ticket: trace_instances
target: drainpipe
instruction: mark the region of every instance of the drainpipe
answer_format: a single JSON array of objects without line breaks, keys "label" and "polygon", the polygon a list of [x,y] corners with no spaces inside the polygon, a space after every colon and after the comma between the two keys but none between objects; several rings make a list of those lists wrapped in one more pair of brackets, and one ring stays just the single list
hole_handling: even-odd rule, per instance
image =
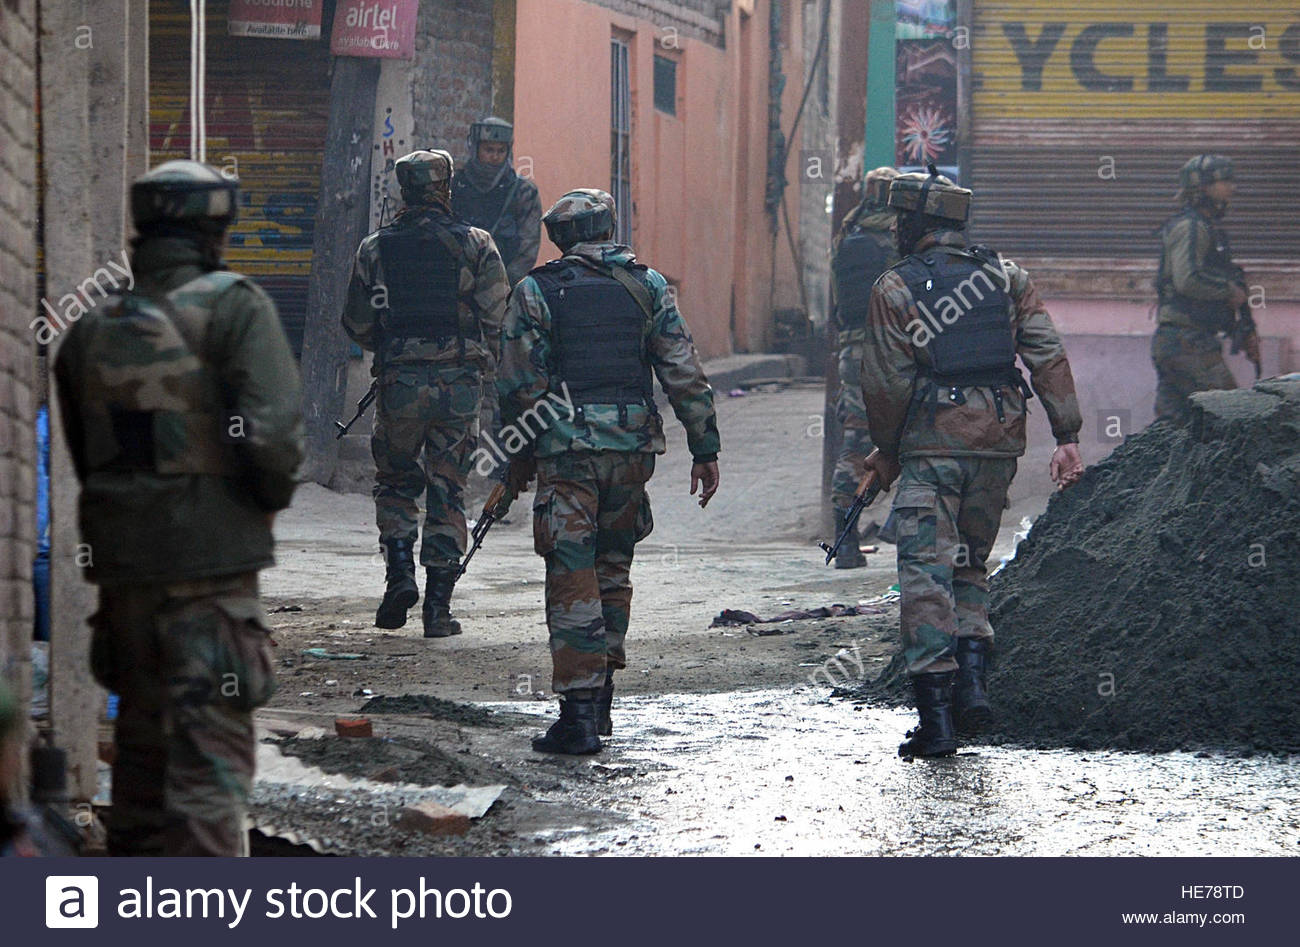
[{"label": "drainpipe", "polygon": [[868,65],[863,163],[863,175],[872,168],[895,165],[895,126],[896,8],[894,0],[872,0],[868,41]]},{"label": "drainpipe", "polygon": [[765,207],[769,217],[770,232],[775,240],[778,230],[780,204],[787,184],[784,172],[786,153],[786,139],[781,127],[781,102],[786,80],[783,70],[781,38],[783,0],[770,0],[769,21],[769,111],[768,134],[768,168],[765,199]]}]

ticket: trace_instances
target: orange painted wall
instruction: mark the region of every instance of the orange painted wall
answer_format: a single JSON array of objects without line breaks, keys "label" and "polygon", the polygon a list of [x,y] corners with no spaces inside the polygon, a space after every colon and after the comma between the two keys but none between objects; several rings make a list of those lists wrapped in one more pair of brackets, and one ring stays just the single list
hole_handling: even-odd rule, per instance
[{"label": "orange painted wall", "polygon": [[[515,107],[517,165],[531,168],[545,208],[574,186],[610,187],[610,38],[617,31],[629,41],[632,78],[632,146],[633,246],[639,258],[678,285],[679,303],[704,357],[762,349],[770,338],[771,241],[763,205],[766,167],[767,75],[767,3],[760,2],[750,24],[749,67],[741,69],[742,46],[737,40],[741,15],[734,6],[727,19],[725,50],[678,34],[666,55],[679,60],[677,116],[655,110],[653,99],[653,60],[658,42],[669,36],[652,23],[581,0],[518,0]],[[783,122],[788,128],[801,91],[799,57],[791,57]],[[787,250],[785,264],[778,264],[777,306],[798,300]],[[542,260],[558,256],[558,250],[543,238]],[[733,288],[735,292],[737,328],[734,338],[731,329]],[[796,21],[790,48],[798,51],[800,39]],[[788,193],[792,208],[797,206],[797,182]],[[743,95],[742,74],[753,78]]]}]

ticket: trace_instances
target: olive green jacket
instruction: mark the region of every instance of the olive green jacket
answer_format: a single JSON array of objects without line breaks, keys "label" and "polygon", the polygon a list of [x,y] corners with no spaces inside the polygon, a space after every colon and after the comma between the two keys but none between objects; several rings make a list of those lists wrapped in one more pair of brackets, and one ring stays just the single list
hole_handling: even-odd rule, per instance
[{"label": "olive green jacket", "polygon": [[114,438],[115,432],[87,431],[88,425],[101,423],[102,412],[88,411],[83,398],[96,374],[118,377],[133,372],[147,385],[150,366],[179,357],[175,351],[125,351],[112,364],[87,362],[87,350],[115,308],[110,298],[67,329],[56,359],[55,376],[67,441],[82,488],[79,509],[87,579],[100,585],[152,583],[229,575],[258,570],[274,564],[270,514],[289,505],[304,452],[299,372],[272,301],[253,281],[206,269],[197,246],[183,239],[157,238],[141,242],[133,256],[134,294],[155,300],[166,295],[173,312],[184,321],[207,325],[206,335],[193,351],[215,378],[223,404],[210,406],[213,413],[231,421],[192,449],[213,451],[212,440],[230,468],[228,476],[209,473],[159,473],[152,469],[92,468],[84,446],[93,439]]}]

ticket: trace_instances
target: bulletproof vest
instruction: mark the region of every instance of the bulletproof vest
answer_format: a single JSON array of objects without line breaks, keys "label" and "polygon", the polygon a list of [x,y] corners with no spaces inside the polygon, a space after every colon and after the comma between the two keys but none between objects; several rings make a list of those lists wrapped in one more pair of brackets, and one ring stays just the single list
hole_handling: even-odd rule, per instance
[{"label": "bulletproof vest", "polygon": [[518,256],[521,242],[518,222],[509,207],[518,188],[518,175],[512,170],[502,176],[495,186],[485,193],[474,187],[465,176],[453,177],[453,204],[456,214],[472,226],[489,231],[492,235],[502,259],[507,265]]},{"label": "bulletproof vest", "polygon": [[453,339],[463,342],[459,310],[461,269],[464,261],[464,252],[451,227],[426,226],[388,227],[378,233],[378,248],[387,294],[387,308],[380,320],[386,338],[418,339],[444,342]]},{"label": "bulletproof vest", "polygon": [[[1190,206],[1168,220],[1161,229],[1162,251],[1156,282],[1160,305],[1170,305],[1187,315],[1196,326],[1215,332],[1226,332],[1232,328],[1236,314],[1226,302],[1200,299],[1178,293],[1174,287],[1168,255],[1168,234],[1177,223],[1187,218],[1204,223],[1209,227],[1213,243],[1203,259],[1202,268],[1225,277],[1232,277],[1238,270],[1233,263],[1227,233]],[[1194,250],[1189,242],[1188,253]]]},{"label": "bulletproof vest", "polygon": [[888,241],[888,235],[875,231],[866,231],[855,228],[846,234],[841,241],[832,262],[832,274],[834,281],[839,325],[843,329],[865,328],[872,288],[876,280],[889,266],[894,253]]},{"label": "bulletproof vest", "polygon": [[927,345],[933,364],[927,371],[939,387],[996,386],[1020,385],[1021,378],[1015,364],[1016,350],[1014,333],[1011,323],[1012,300],[1002,286],[1003,276],[996,255],[982,247],[961,248],[936,246],[903,259],[895,268],[908,286],[923,321],[934,333]]},{"label": "bulletproof vest", "polygon": [[[89,325],[78,399],[83,422],[80,434],[88,474],[136,471],[163,474],[233,475],[237,469],[232,446],[239,420],[227,414],[218,379],[200,356],[212,310],[206,303],[244,277],[232,273],[216,272],[204,275],[157,299],[130,293],[104,301],[102,314]],[[207,292],[194,299],[196,286]],[[176,300],[183,297],[187,304],[178,307]]]},{"label": "bulletproof vest", "polygon": [[566,383],[576,404],[642,404],[653,407],[651,371],[645,343],[651,315],[617,279],[575,261],[564,259],[537,268],[530,274],[540,287],[550,313],[559,380]]}]

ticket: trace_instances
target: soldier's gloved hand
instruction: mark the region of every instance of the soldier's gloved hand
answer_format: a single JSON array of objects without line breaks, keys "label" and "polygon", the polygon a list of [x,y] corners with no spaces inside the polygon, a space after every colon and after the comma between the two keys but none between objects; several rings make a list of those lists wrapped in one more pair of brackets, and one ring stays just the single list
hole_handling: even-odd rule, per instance
[{"label": "soldier's gloved hand", "polygon": [[700,508],[706,507],[709,501],[716,492],[718,488],[720,478],[718,465],[716,461],[702,463],[697,462],[692,465],[690,494],[694,496],[702,484],[699,500]]},{"label": "soldier's gloved hand", "polygon": [[865,468],[875,471],[881,493],[887,492],[901,472],[901,466],[896,458],[889,457],[876,448],[866,459]]},{"label": "soldier's gloved hand", "polygon": [[1231,295],[1229,300],[1229,304],[1234,310],[1239,308],[1247,302],[1248,298],[1247,292],[1242,285],[1234,283],[1231,287]]},{"label": "soldier's gloved hand", "polygon": [[506,476],[506,485],[511,495],[516,497],[525,492],[529,484],[536,474],[537,466],[535,457],[515,457],[510,461]]},{"label": "soldier's gloved hand", "polygon": [[1058,446],[1052,457],[1049,467],[1049,471],[1052,479],[1057,485],[1059,489],[1065,489],[1077,481],[1082,474],[1084,466],[1076,443],[1066,443]]}]

